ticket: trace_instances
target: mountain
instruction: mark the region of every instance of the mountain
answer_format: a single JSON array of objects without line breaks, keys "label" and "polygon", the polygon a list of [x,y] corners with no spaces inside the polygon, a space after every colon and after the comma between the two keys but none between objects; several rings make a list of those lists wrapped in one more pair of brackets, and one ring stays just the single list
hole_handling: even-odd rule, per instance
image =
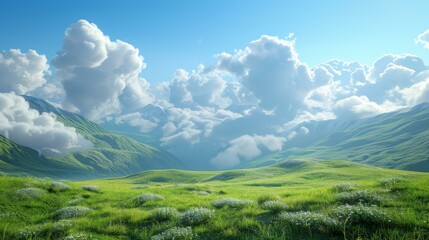
[{"label": "mountain", "polygon": [[0,172],[19,174],[27,174],[35,176],[46,176],[55,178],[84,179],[102,177],[120,176],[150,169],[183,168],[183,164],[176,158],[167,152],[142,143],[128,137],[115,134],[108,131],[101,127],[97,124],[88,120],[81,116],[55,107],[43,100],[38,98],[28,96],[24,96],[30,107],[40,112],[51,112],[56,114],[58,120],[62,122],[67,126],[76,128],[77,132],[93,143],[94,147],[85,151],[69,154],[63,157],[46,157],[39,155],[37,151],[14,143],[1,135],[0,138]]},{"label": "mountain", "polygon": [[423,103],[411,108],[383,114],[370,118],[346,122],[335,120],[316,122],[306,122],[296,127],[296,131],[303,127],[307,128],[310,132],[306,135],[300,135],[285,145],[284,151],[266,156],[251,162],[244,163],[241,167],[251,167],[269,165],[286,159],[309,158],[324,160],[339,159],[352,161],[382,167],[419,171],[429,171],[429,103]]}]

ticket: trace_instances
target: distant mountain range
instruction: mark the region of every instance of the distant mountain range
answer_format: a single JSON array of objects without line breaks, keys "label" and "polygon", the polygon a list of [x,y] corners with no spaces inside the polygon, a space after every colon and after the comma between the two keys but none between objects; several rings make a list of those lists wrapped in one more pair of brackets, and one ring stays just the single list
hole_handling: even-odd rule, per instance
[{"label": "distant mountain range", "polygon": [[249,167],[255,167],[274,164],[280,162],[300,158],[307,158],[323,160],[349,160],[357,162],[381,167],[429,172],[429,103],[423,103],[414,107],[384,114],[365,119],[343,122],[339,120],[317,121],[303,123],[296,127],[297,130],[303,127],[308,129],[309,133],[305,135],[300,135],[291,141],[286,143],[284,151],[266,156],[251,162],[247,162],[240,167],[244,168]]},{"label": "distant mountain range", "polygon": [[31,108],[41,112],[51,112],[57,115],[57,120],[62,122],[67,126],[76,128],[77,132],[93,143],[94,147],[85,151],[69,154],[63,157],[45,157],[34,150],[17,144],[0,135],[0,172],[4,172],[21,175],[26,174],[35,176],[74,179],[83,179],[99,177],[121,176],[138,172],[149,169],[178,168],[184,168],[183,164],[176,158],[167,152],[140,142],[125,136],[115,134],[106,130],[95,123],[90,121],[79,115],[57,108],[43,100],[35,97],[24,96]]}]

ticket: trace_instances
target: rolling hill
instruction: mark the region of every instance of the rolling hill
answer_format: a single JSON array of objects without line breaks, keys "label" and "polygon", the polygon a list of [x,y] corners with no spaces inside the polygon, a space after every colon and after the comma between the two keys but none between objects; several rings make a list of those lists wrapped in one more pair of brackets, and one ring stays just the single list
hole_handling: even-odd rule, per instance
[{"label": "rolling hill", "polygon": [[45,157],[38,154],[35,150],[15,144],[3,136],[0,136],[0,171],[19,175],[23,174],[27,174],[35,176],[74,179],[90,178],[114,176],[121,176],[149,169],[172,168],[183,168],[182,163],[169,153],[151,146],[142,143],[125,136],[114,134],[102,128],[97,124],[88,120],[81,116],[55,107],[43,100],[34,97],[24,96],[30,107],[41,112],[51,112],[56,114],[58,120],[69,126],[76,128],[77,132],[89,140],[94,144],[93,148],[85,151],[69,154],[64,157]]},{"label": "rolling hill", "polygon": [[330,160],[334,159],[343,160],[349,160],[381,167],[410,170],[415,171],[429,171],[429,103],[423,103],[411,108],[383,114],[370,118],[347,122],[341,122],[337,120],[324,121],[320,122],[308,122],[297,126],[297,129],[304,127],[310,131],[307,135],[300,136],[287,143],[284,151],[266,156],[251,162],[246,163],[241,167],[252,167],[268,165],[287,160],[301,158],[310,158],[322,160]]}]

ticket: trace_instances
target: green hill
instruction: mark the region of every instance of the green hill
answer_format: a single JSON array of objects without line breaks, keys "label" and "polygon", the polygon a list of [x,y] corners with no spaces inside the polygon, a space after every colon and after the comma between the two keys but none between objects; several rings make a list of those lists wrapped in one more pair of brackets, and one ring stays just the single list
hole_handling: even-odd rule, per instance
[{"label": "green hill", "polygon": [[[379,168],[347,161],[318,161],[308,160],[292,161],[266,167],[228,171],[200,172],[177,170],[151,170],[120,178],[100,179],[81,182],[66,182],[72,189],[59,188],[64,184],[53,183],[47,179],[20,178],[0,175],[0,239],[209,239],[251,239],[390,239],[429,239],[429,210],[428,173],[423,173]],[[90,191],[83,189],[90,184]],[[165,238],[156,235],[164,233]]]},{"label": "green hill", "polygon": [[31,107],[41,112],[51,112],[57,115],[57,119],[66,125],[76,128],[78,132],[94,144],[94,148],[81,152],[73,153],[63,157],[51,157],[47,158],[38,154],[35,150],[15,144],[1,135],[0,138],[0,171],[19,175],[26,174],[43,177],[45,176],[57,178],[77,179],[116,176],[121,176],[149,169],[172,168],[183,168],[182,163],[169,153],[145,144],[141,143],[130,138],[112,133],[102,128],[97,124],[86,119],[81,116],[55,107],[41,99],[25,96]]},{"label": "green hill", "polygon": [[324,160],[334,159],[347,160],[388,168],[412,170],[415,171],[429,171],[429,103],[424,103],[409,109],[383,114],[370,118],[352,122],[343,123],[339,123],[335,120],[331,121],[304,123],[297,128],[304,126],[311,131],[307,136],[303,136],[286,144],[286,150],[244,164],[242,167],[254,167],[267,165],[291,159],[308,158]]}]

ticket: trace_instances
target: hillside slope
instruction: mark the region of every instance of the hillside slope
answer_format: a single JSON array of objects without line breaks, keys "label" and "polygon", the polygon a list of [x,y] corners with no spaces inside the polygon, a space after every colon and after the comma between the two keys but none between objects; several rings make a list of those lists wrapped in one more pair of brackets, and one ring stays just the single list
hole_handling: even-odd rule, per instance
[{"label": "hillside slope", "polygon": [[286,143],[285,151],[267,156],[252,162],[246,163],[241,167],[252,167],[272,164],[286,159],[307,158],[326,160],[334,159],[347,160],[383,167],[419,171],[429,171],[429,103],[423,103],[412,108],[404,110],[383,114],[371,118],[350,122],[339,122],[335,120],[320,122],[311,122],[301,124],[298,128],[305,127],[309,130],[309,134],[305,135]]},{"label": "hillside slope", "polygon": [[81,116],[55,107],[41,99],[25,96],[26,101],[29,102],[31,108],[38,110],[40,112],[51,112],[57,115],[57,119],[66,125],[76,128],[78,132],[94,144],[94,148],[81,152],[73,153],[63,157],[51,157],[47,158],[39,155],[36,151],[16,144],[0,135],[0,171],[17,174],[28,174],[36,176],[47,176],[57,178],[77,179],[126,175],[148,169],[173,168],[183,168],[181,162],[169,153],[139,142],[127,137],[114,134],[109,132],[102,128],[97,124],[86,119]]}]

